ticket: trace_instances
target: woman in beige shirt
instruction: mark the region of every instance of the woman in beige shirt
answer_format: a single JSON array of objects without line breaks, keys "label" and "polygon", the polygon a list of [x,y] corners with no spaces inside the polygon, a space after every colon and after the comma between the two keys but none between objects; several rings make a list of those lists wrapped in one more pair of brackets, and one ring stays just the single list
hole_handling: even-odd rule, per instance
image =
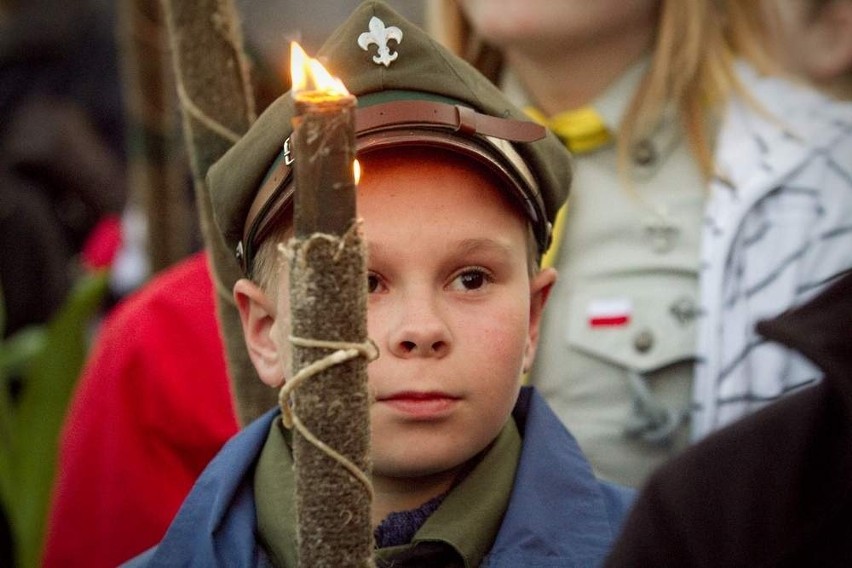
[{"label": "woman in beige shirt", "polygon": [[[758,2],[681,0],[585,1],[549,0],[445,0],[431,4],[432,28],[440,39],[487,73],[518,103],[563,136],[576,158],[574,189],[548,259],[561,273],[548,305],[538,357],[530,377],[578,439],[600,476],[636,486],[663,460],[701,436],[818,377],[805,362],[755,341],[753,323],[804,299],[838,272],[852,265],[852,235],[841,229],[852,208],[843,174],[829,174],[831,182],[815,184],[823,172],[835,172],[838,159],[825,157],[824,148],[844,148],[849,139],[850,109],[839,108],[814,93],[783,82],[770,45],[771,13]],[[825,201],[847,213],[815,217]]]}]

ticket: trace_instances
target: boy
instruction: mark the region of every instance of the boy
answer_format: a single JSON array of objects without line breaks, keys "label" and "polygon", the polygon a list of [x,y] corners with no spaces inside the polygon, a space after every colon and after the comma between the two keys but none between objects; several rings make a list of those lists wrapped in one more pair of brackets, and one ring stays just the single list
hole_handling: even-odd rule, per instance
[{"label": "boy", "polygon": [[[379,2],[366,2],[349,19],[320,53],[325,64],[358,98],[357,137],[363,172],[356,199],[368,250],[368,330],[381,355],[369,366],[376,557],[379,566],[590,566],[602,561],[629,501],[629,492],[597,481],[574,441],[539,397],[519,384],[535,353],[542,309],[556,272],[537,269],[540,256],[549,243],[552,218],[568,194],[570,159],[559,142],[537,125],[525,121],[492,84]],[[209,173],[217,224],[225,240],[236,250],[247,276],[233,286],[248,350],[261,380],[275,387],[282,385],[287,368],[287,275],[277,257],[277,245],[291,230],[289,159],[295,159],[284,142],[291,132],[292,101],[287,95],[272,105],[243,139]],[[155,564],[296,566],[291,454],[286,433],[274,412],[258,420],[227,445],[202,476],[158,548],[138,560]],[[357,38],[371,29],[398,27],[403,39],[387,44],[393,61],[375,63],[376,45],[363,50]]]}]

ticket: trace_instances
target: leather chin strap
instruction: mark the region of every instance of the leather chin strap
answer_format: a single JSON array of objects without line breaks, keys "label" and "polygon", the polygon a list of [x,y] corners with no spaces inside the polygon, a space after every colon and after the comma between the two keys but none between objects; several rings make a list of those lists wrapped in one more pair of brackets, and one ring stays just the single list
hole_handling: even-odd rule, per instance
[{"label": "leather chin strap", "polygon": [[[545,137],[547,129],[533,122],[495,117],[479,113],[468,107],[427,100],[403,100],[356,108],[355,113],[356,140],[360,149],[364,146],[374,146],[369,139],[394,130],[405,129],[408,133],[402,145],[417,145],[418,138],[412,131],[425,131],[424,140],[442,139],[442,144],[426,144],[452,148],[458,145],[469,154],[472,147],[485,161],[511,163],[518,173],[511,181],[522,200],[530,202],[527,213],[536,222],[543,221],[544,212],[536,182],[526,166],[514,150],[507,150],[506,146],[487,142],[472,144],[470,140],[477,137],[524,143],[534,142]],[[292,206],[294,187],[291,182],[293,160],[289,137],[285,140],[283,150],[276,159],[250,206],[244,227],[243,238],[237,248],[236,254],[244,273],[249,276],[257,248],[273,230],[276,221]]]}]

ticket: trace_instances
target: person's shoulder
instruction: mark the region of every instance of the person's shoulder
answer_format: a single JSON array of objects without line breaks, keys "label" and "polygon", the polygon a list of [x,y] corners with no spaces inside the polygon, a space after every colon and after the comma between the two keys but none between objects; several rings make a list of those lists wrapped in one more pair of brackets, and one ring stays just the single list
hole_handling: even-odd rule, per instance
[{"label": "person's shoulder", "polygon": [[[743,509],[771,493],[770,478],[775,485],[791,487],[801,465],[806,461],[813,434],[812,429],[801,426],[820,417],[824,411],[825,388],[818,383],[786,397],[716,432],[688,448],[660,467],[651,477],[647,486],[663,501],[685,508],[712,500],[726,503],[728,508]],[[744,494],[737,495],[732,491],[725,495],[716,494],[720,487],[755,489]],[[722,514],[722,510],[704,510],[703,515],[714,516]]]},{"label": "person's shoulder", "polygon": [[212,284],[205,253],[196,253],[158,274],[140,288],[121,300],[105,318],[102,330],[118,330],[131,336],[150,335],[159,327],[168,328],[169,323],[187,314],[198,316],[209,316],[210,320],[215,322],[215,306],[213,296]]},{"label": "person's shoulder", "polygon": [[125,309],[131,310],[157,303],[165,302],[174,305],[186,305],[191,306],[206,305],[208,298],[211,305],[213,300],[212,285],[206,254],[202,252],[198,252],[180,261],[156,275],[141,288],[127,299]]},{"label": "person's shoulder", "polygon": [[575,438],[559,419],[541,394],[533,387],[524,387],[515,408],[513,415],[523,437],[523,456],[530,468],[528,471],[537,471],[537,475],[545,475],[552,476],[552,486],[565,482],[572,490],[583,485],[585,489],[576,495],[593,495],[596,502],[603,505],[605,515],[612,526],[618,526],[635,498],[636,493],[634,489],[611,483],[597,478]]},{"label": "person's shoulder", "polygon": [[250,423],[232,437],[228,441],[217,454],[208,466],[209,470],[221,470],[225,476],[229,477],[231,473],[238,472],[246,468],[246,464],[252,464],[259,456],[265,442],[272,423],[280,414],[279,408],[273,408],[268,411]]},{"label": "person's shoulder", "polygon": [[781,128],[788,134],[810,144],[821,144],[825,147],[830,147],[840,139],[852,138],[852,102],[835,99],[802,81],[786,76],[760,73],[747,63],[739,61],[736,68],[738,78],[744,90],[743,94],[735,96],[735,100],[740,101],[745,109],[768,125]]},{"label": "person's shoulder", "polygon": [[[256,539],[253,527],[257,517],[253,496],[253,472],[259,458],[272,422],[279,416],[278,409],[273,409],[256,419],[228,441],[203,471],[185,500],[160,543],[124,565],[129,567],[175,565],[251,565],[246,559],[255,557]],[[197,531],[202,526],[210,530]]]}]

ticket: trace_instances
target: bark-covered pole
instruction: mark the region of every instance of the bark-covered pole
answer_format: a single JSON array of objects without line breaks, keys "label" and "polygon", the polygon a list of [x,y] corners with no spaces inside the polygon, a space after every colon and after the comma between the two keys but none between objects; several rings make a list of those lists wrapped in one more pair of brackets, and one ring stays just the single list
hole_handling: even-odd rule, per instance
[{"label": "bark-covered pole", "polygon": [[[293,437],[298,525],[299,565],[305,567],[361,567],[372,565],[371,490],[369,479],[369,402],[366,366],[376,351],[366,336],[366,270],[364,250],[356,217],[353,167],[355,155],[354,117],[355,97],[341,91],[298,90],[299,80],[293,78],[296,113],[292,142],[296,188],[294,210],[295,236],[289,244],[291,324],[293,352],[291,378],[282,395],[284,418],[295,422],[296,432]],[[299,58],[294,57],[294,66],[299,65]]]},{"label": "bark-covered pole", "polygon": [[174,102],[172,78],[167,55],[167,42],[159,0],[123,0],[119,6],[118,31],[121,47],[121,66],[124,98],[127,121],[129,198],[141,208],[147,222],[147,246],[151,272],[157,272],[169,266],[187,254],[190,250],[189,211],[184,198],[185,186],[185,163],[180,148],[179,129],[174,116]]},{"label": "bark-covered pole", "polygon": [[238,419],[245,424],[275,405],[275,393],[263,385],[256,375],[247,354],[238,313],[232,297],[233,284],[243,275],[235,257],[214,225],[210,197],[204,181],[207,171],[249,127],[256,117],[248,61],[245,55],[239,21],[233,0],[162,0],[170,40],[172,59],[186,142],[192,169],[202,230],[212,269],[217,309],[227,354],[228,366]]}]

